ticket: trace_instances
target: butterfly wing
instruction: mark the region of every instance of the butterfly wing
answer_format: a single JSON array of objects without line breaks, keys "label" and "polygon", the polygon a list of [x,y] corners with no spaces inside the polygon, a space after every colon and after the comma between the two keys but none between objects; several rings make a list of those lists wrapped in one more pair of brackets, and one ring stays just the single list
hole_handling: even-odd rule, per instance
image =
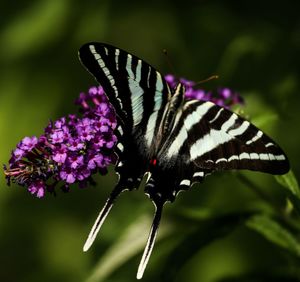
[{"label": "butterfly wing", "polygon": [[[153,174],[152,181],[156,185],[155,193],[163,194],[164,197],[172,201],[179,190],[186,189],[194,182],[199,181],[208,173],[219,170],[241,169],[245,169],[264,172],[272,174],[283,174],[288,172],[289,168],[289,162],[283,150],[268,136],[248,121],[232,112],[211,102],[192,100],[185,102],[181,109],[179,109],[174,119],[174,123],[170,134],[159,152],[158,159],[157,175]],[[169,180],[162,176],[169,174]],[[168,184],[173,187],[167,188],[163,188]],[[151,198],[156,197],[151,192]],[[151,191],[151,184],[148,189]]]},{"label": "butterfly wing", "polygon": [[[191,123],[188,128],[188,145],[190,160],[198,167],[215,170],[245,169],[273,174],[283,174],[288,172],[289,168],[289,162],[283,150],[269,137],[259,129],[248,121],[234,113],[224,108],[218,106],[210,102],[201,102],[199,101],[186,106],[193,112],[189,115]],[[195,122],[195,118],[198,118],[198,122]]]},{"label": "butterfly wing", "polygon": [[[80,48],[79,55],[81,62],[100,84],[103,88],[110,101],[115,109],[119,121],[118,134],[118,142],[116,151],[119,157],[117,170],[121,177],[121,181],[125,181],[124,185],[131,186],[138,186],[139,182],[137,180],[146,169],[142,164],[147,165],[151,152],[150,148],[155,139],[157,129],[163,113],[164,107],[170,97],[170,91],[167,84],[159,72],[142,60],[127,52],[104,43],[87,43]],[[126,175],[127,180],[122,176]]]},{"label": "butterfly wing", "polygon": [[[155,128],[156,122],[159,121],[162,114],[162,109],[169,99],[170,93],[169,87],[159,72],[142,60],[127,52],[104,43],[87,43],[80,48],[79,52],[79,56],[82,63],[101,85],[113,106],[124,130],[132,135],[145,134],[148,127]],[[138,132],[143,128],[144,132]],[[152,118],[155,113],[156,119]]]}]

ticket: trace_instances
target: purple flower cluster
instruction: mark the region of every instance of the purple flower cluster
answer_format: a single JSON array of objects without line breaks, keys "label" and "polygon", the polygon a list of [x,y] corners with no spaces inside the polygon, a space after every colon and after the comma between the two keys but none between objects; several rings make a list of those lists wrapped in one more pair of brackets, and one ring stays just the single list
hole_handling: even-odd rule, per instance
[{"label": "purple flower cluster", "polygon": [[50,122],[40,137],[26,137],[18,144],[16,149],[12,152],[12,156],[9,162],[9,168],[4,167],[6,177],[9,184],[11,180],[16,183],[27,187],[29,192],[39,197],[43,197],[46,191],[53,192],[58,183],[62,183],[61,188],[65,191],[69,190],[69,185],[76,182],[83,188],[88,182],[92,182],[92,175],[97,172],[105,173],[108,165],[115,162],[116,158],[113,149],[117,139],[113,132],[117,125],[115,113],[101,87],[93,87],[89,89],[88,94],[81,93],[76,103],[81,106],[82,116],[70,115],[67,118],[63,117],[54,122]]},{"label": "purple flower cluster", "polygon": [[236,104],[244,104],[242,97],[236,92],[228,88],[219,88],[215,91],[206,91],[202,89],[195,88],[196,84],[195,82],[187,80],[183,78],[177,79],[173,74],[169,74],[164,77],[172,89],[180,82],[185,86],[186,90],[185,95],[186,99],[195,99],[199,100],[210,101],[222,107],[229,108]]},{"label": "purple flower cluster", "polygon": [[[9,185],[11,181],[27,188],[30,193],[40,198],[44,196],[46,191],[51,193],[55,193],[55,189],[58,185],[64,191],[69,191],[70,184],[78,183],[80,187],[84,187],[89,183],[93,183],[92,175],[99,172],[104,174],[108,165],[116,162],[116,156],[114,152],[114,147],[117,142],[117,138],[113,132],[117,125],[115,111],[110,104],[101,86],[90,88],[87,94],[81,93],[76,103],[80,108],[82,115],[70,115],[49,123],[40,137],[26,137],[18,144],[16,149],[12,153],[8,168],[4,165],[4,172]],[[238,94],[227,88],[220,88],[214,93],[195,88],[196,83],[182,78],[178,80],[172,75],[166,75],[165,78],[170,87],[174,88],[179,81],[186,87],[186,91],[185,95],[187,99],[209,100],[219,105],[227,108],[238,103],[242,103],[242,99]]]}]

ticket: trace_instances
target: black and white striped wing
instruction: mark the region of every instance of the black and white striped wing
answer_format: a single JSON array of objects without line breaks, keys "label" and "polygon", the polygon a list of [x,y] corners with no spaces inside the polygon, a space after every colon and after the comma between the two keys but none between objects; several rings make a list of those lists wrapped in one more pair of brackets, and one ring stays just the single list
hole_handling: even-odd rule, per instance
[{"label": "black and white striped wing", "polygon": [[283,174],[289,171],[289,163],[287,157],[279,146],[270,138],[260,130],[248,121],[234,113],[211,102],[191,100],[186,102],[175,118],[175,123],[173,127],[172,132],[161,152],[161,158],[166,166],[172,166],[174,162],[179,162],[189,167],[192,174],[192,180],[198,176],[203,176],[205,171],[225,170],[234,169],[245,169],[264,172],[272,174]]},{"label": "black and white striped wing", "polygon": [[81,62],[96,79],[103,88],[110,101],[114,108],[118,118],[118,142],[116,150],[119,158],[115,169],[119,176],[119,180],[100,213],[91,231],[84,247],[85,251],[89,249],[106,217],[112,207],[115,200],[122,191],[139,187],[143,174],[148,170],[151,151],[151,146],[155,139],[163,114],[166,105],[170,98],[170,90],[166,82],[159,72],[142,60],[127,52],[107,44],[99,43],[87,43],[80,48],[79,55]]},{"label": "black and white striped wing", "polygon": [[[120,135],[127,133],[126,139],[128,140],[132,137],[134,142],[145,155],[149,154],[150,146],[154,138],[163,113],[164,107],[170,97],[170,91],[167,84],[159,72],[142,60],[127,52],[107,44],[99,43],[87,43],[80,48],[79,52],[79,56],[82,63],[101,85],[113,106],[119,119],[120,129]],[[126,144],[121,144],[117,147],[121,152]],[[119,138],[119,142],[123,141]]]}]

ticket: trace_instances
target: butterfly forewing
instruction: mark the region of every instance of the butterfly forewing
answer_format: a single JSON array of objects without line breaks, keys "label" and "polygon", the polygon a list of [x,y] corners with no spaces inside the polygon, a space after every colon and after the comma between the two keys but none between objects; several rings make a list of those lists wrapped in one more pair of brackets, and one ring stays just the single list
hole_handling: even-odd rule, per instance
[{"label": "butterfly forewing", "polygon": [[170,95],[170,91],[168,86],[161,74],[148,64],[135,56],[124,51],[106,44],[98,43],[89,43],[82,46],[79,52],[79,56],[82,63],[93,75],[103,88],[105,92],[116,111],[117,116],[119,117],[123,132],[127,134],[126,138],[133,138],[133,142],[142,150],[149,154],[149,148],[154,141],[157,129],[163,113],[164,107],[168,100]]}]

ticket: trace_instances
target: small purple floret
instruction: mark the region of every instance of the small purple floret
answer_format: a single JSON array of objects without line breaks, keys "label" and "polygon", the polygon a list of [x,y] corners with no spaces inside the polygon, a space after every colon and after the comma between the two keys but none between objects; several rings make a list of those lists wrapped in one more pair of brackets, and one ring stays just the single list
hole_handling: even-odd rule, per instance
[{"label": "small purple floret", "polygon": [[28,187],[28,191],[32,194],[37,196],[36,197],[40,198],[44,196],[45,192],[45,186],[43,182],[42,181],[32,182]]}]

